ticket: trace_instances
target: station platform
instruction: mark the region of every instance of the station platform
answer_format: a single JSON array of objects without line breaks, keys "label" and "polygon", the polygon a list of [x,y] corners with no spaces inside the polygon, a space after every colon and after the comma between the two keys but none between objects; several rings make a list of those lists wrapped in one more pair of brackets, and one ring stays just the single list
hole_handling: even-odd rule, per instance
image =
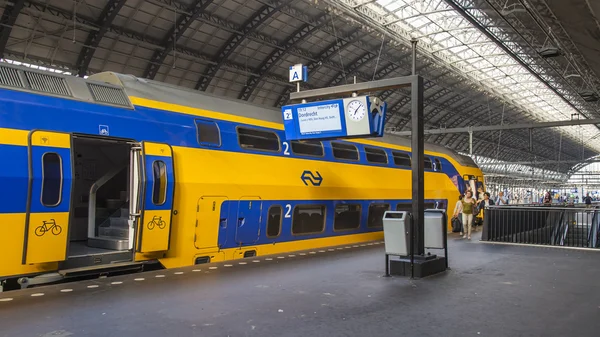
[{"label": "station platform", "polygon": [[600,252],[494,244],[479,242],[479,231],[470,242],[453,235],[449,237],[450,271],[417,281],[402,277],[384,277],[384,248],[382,242],[257,258],[171,270],[164,270],[0,293],[0,336],[145,336],[476,336],[598,336],[600,329],[600,292],[597,287],[600,276]]}]

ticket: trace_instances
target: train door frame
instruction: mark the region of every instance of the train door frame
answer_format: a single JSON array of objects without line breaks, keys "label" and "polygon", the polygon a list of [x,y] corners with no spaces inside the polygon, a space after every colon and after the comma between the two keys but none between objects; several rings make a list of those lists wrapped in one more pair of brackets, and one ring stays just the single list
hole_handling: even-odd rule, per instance
[{"label": "train door frame", "polygon": [[[135,226],[136,218],[132,207],[139,204],[139,198],[140,194],[139,190],[141,175],[133,173],[135,153],[139,150],[139,144],[135,140],[124,138],[100,136],[87,134],[78,134],[74,133],[72,136],[73,140],[73,155],[75,156],[77,148],[75,142],[78,138],[84,142],[112,143],[121,145],[127,148],[127,152],[123,152],[121,160],[128,172],[128,176],[127,181],[123,187],[123,192],[127,192],[129,196],[128,202],[129,204],[128,209],[129,213],[127,218],[128,240],[128,245],[126,250],[114,250],[106,247],[105,252],[91,252],[80,255],[75,254],[71,255],[67,254],[66,259],[58,263],[58,269],[62,271],[67,271],[76,268],[86,268],[92,270],[98,268],[107,268],[116,262],[123,263],[134,263],[135,257],[134,245],[135,241]],[[88,201],[87,210],[88,212],[88,224],[87,229],[88,247],[97,247],[89,244],[89,240],[93,240],[100,237],[95,235],[96,225],[96,206],[94,206],[94,211],[90,213],[91,205],[90,201]],[[73,198],[71,205],[72,212],[75,212],[75,198]],[[110,167],[111,170],[119,167],[114,163]],[[74,214],[70,213],[71,219],[74,219]],[[139,187],[134,191],[135,183]],[[89,219],[91,217],[95,219],[91,223]],[[92,198],[90,189],[90,195],[88,200]],[[77,185],[74,181],[73,188]],[[97,184],[95,188],[100,188]],[[93,235],[89,235],[92,231]],[[93,186],[99,181],[96,181]]]}]

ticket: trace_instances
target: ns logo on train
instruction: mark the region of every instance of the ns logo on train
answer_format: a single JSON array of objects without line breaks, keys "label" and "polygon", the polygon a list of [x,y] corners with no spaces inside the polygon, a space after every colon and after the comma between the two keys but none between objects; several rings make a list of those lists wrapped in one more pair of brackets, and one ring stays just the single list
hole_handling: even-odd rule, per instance
[{"label": "ns logo on train", "polygon": [[306,186],[308,186],[308,183],[312,184],[312,186],[320,186],[323,180],[323,179],[319,172],[315,170],[316,174],[315,176],[312,171],[308,170],[306,170],[302,173],[301,178],[302,182],[303,181]]}]

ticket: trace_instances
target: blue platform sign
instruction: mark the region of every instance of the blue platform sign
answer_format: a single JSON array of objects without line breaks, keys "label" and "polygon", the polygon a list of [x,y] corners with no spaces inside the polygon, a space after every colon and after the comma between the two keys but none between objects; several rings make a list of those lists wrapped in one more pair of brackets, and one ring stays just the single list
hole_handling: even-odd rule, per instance
[{"label": "blue platform sign", "polygon": [[320,139],[376,137],[383,136],[386,108],[386,104],[377,98],[365,96],[322,101],[282,106],[282,115],[287,140]]}]

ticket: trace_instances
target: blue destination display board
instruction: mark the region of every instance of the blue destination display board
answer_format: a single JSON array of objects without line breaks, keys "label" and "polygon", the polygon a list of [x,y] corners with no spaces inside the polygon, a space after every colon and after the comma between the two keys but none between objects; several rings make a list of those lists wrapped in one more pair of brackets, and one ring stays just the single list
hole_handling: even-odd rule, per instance
[{"label": "blue destination display board", "polygon": [[287,140],[346,138],[375,137],[383,136],[386,107],[385,103],[375,97],[362,96],[290,105],[282,107],[282,115]]}]

